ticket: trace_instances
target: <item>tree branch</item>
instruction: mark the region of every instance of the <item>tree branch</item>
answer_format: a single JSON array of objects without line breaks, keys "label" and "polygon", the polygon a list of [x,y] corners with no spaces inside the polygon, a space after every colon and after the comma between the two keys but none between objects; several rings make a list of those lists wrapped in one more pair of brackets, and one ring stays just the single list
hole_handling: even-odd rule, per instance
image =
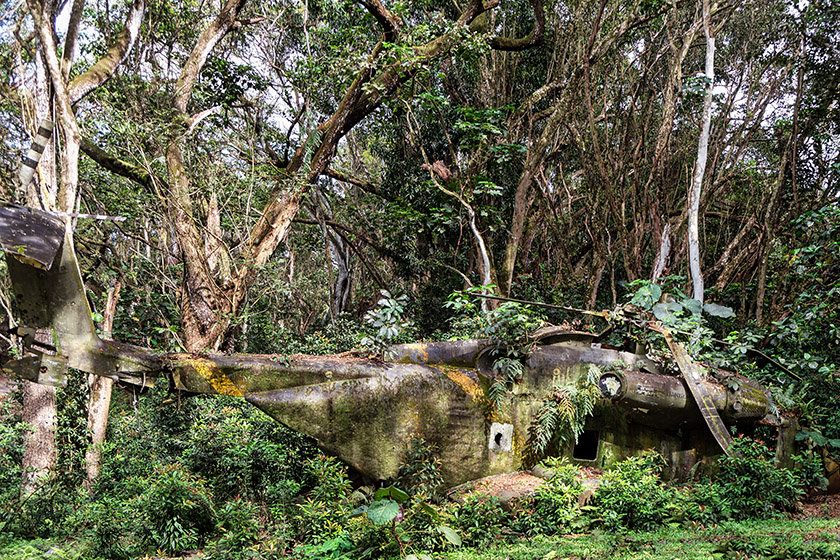
[{"label": "tree branch", "polygon": [[173,101],[176,109],[184,115],[187,111],[187,105],[198,76],[210,53],[215,46],[236,23],[236,18],[245,0],[228,0],[214,21],[206,28],[199,38],[184,67],[177,81]]},{"label": "tree branch", "polygon": [[[382,246],[374,241],[368,236],[341,223],[330,220],[324,220],[324,224],[336,230],[341,235],[342,231],[350,234],[360,239],[383,256],[403,266],[408,266],[409,262],[403,257],[397,253]],[[292,222],[308,225],[318,225],[321,223],[316,220],[311,220],[300,218],[294,218]],[[342,238],[347,239],[343,234]]]},{"label": "tree branch", "polygon": [[190,134],[203,120],[212,115],[218,114],[221,110],[221,106],[215,106],[198,113],[189,118],[187,122],[187,134]]},{"label": "tree branch", "polygon": [[382,196],[381,192],[379,189],[378,185],[355,178],[342,173],[332,168],[327,168],[322,174],[338,181],[348,183],[358,187],[364,191],[378,196]]},{"label": "tree branch", "polygon": [[526,37],[520,38],[509,38],[497,36],[492,39],[490,45],[492,49],[504,51],[520,51],[528,49],[538,45],[542,43],[545,25],[545,17],[543,5],[543,0],[530,0],[534,18],[534,26],[532,30]]},{"label": "tree branch", "polygon": [[240,19],[236,20],[233,25],[233,29],[238,29],[243,26],[252,25],[265,22],[270,19],[267,17],[261,16],[259,17]]},{"label": "tree branch", "polygon": [[156,192],[155,183],[162,184],[165,182],[153,176],[145,170],[126,161],[113,156],[100,148],[96,145],[88,138],[82,136],[80,144],[81,150],[89,157],[98,164],[107,170],[118,175],[126,178],[147,188],[152,192]]},{"label": "tree branch", "polygon": [[385,41],[391,42],[395,39],[401,24],[400,18],[391,14],[379,0],[360,0],[360,2],[377,21],[383,29]]},{"label": "tree branch", "polygon": [[134,0],[127,16],[125,26],[116,41],[110,48],[107,53],[85,72],[71,81],[68,87],[71,104],[75,104],[86,95],[101,85],[113,75],[119,65],[124,61],[131,49],[139,33],[145,9],[145,0]]},{"label": "tree branch", "polygon": [[65,39],[62,57],[62,70],[64,73],[64,80],[68,79],[76,45],[78,39],[79,29],[82,17],[85,0],[74,0],[70,16],[68,23],[68,27]]}]

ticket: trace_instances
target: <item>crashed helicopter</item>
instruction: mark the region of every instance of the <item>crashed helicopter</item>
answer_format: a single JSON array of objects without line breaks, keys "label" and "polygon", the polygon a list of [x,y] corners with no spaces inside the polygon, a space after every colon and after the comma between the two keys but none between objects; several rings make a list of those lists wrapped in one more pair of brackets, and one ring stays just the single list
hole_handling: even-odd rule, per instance
[{"label": "crashed helicopter", "polygon": [[[562,386],[593,372],[601,400],[577,440],[552,451],[580,464],[603,467],[649,448],[657,449],[667,460],[672,476],[685,476],[699,462],[729,451],[729,427],[762,423],[778,427],[777,458],[783,462],[791,455],[796,425],[775,415],[765,387],[739,376],[736,383],[721,383],[694,361],[668,331],[657,325],[671,350],[673,363],[682,376],[665,374],[666,366],[643,354],[608,346],[601,335],[554,327],[534,332],[532,349],[522,358],[522,378],[511,386],[502,415],[488,407],[488,390],[494,379],[495,346],[485,339],[397,345],[387,349],[383,357],[278,355],[163,354],[149,349],[98,337],[70,235],[60,215],[10,204],[0,206],[0,244],[4,251],[20,322],[17,331],[24,343],[25,356],[2,365],[4,371],[40,384],[64,385],[70,367],[142,389],[161,382],[180,392],[229,395],[244,398],[279,422],[314,439],[325,452],[332,453],[374,481],[395,478],[411,439],[418,433],[436,447],[446,487],[482,477],[519,470],[528,453],[528,433],[541,406]],[[51,333],[52,345],[39,344],[33,335],[42,328]]]}]

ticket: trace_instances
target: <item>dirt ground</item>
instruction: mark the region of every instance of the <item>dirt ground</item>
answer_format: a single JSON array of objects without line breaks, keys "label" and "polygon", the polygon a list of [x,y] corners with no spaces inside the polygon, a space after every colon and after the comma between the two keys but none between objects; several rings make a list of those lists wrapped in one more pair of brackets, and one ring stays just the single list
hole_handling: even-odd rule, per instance
[{"label": "dirt ground", "polygon": [[803,503],[802,512],[796,515],[800,518],[819,518],[840,519],[840,494],[834,494],[830,495],[816,496],[806,499]]},{"label": "dirt ground", "polygon": [[18,389],[18,381],[11,379],[4,374],[0,372],[0,396],[10,393]]}]

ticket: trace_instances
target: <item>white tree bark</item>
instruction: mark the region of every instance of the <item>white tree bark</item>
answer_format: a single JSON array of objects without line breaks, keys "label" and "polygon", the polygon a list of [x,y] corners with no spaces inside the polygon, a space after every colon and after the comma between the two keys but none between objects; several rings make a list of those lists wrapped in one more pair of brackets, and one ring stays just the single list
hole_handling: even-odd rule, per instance
[{"label": "white tree bark", "polygon": [[710,0],[702,0],[704,31],[706,42],[705,75],[706,81],[701,130],[698,145],[697,158],[688,197],[688,235],[689,261],[693,290],[693,298],[703,303],[704,299],[704,285],[702,276],[699,231],[699,223],[700,201],[707,159],[711,120],[714,71],[715,42],[711,20],[711,13]]},{"label": "white tree bark", "polygon": [[657,283],[665,268],[667,262],[670,256],[671,246],[671,242],[670,237],[671,227],[670,223],[667,222],[663,230],[660,245],[654,265],[652,273],[651,280],[653,283]]}]

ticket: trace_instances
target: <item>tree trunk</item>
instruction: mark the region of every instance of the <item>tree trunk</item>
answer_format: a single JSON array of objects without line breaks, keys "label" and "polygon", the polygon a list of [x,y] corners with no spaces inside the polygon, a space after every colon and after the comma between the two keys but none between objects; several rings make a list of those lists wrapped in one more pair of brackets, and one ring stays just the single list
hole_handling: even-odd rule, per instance
[{"label": "tree trunk", "polygon": [[[90,391],[88,414],[88,429],[91,434],[91,443],[86,452],[85,459],[87,475],[86,480],[86,485],[89,489],[97,477],[100,471],[102,447],[105,439],[112,389],[114,382],[111,378],[89,375],[88,380]],[[113,322],[121,286],[120,282],[116,281],[112,288],[108,290],[102,325],[104,339],[112,339]]]},{"label": "tree trunk", "polygon": [[21,491],[23,496],[29,495],[38,488],[38,481],[50,475],[54,469],[56,458],[55,430],[56,424],[56,395],[55,388],[25,381],[23,385],[23,406],[22,421],[33,428],[24,436],[24,452],[22,464],[24,470]]},{"label": "tree trunk", "polygon": [[666,223],[661,235],[661,239],[658,250],[651,277],[652,283],[657,283],[664,270],[670,257],[671,247],[671,241],[670,236],[671,228],[670,223]]},{"label": "tree trunk", "polygon": [[703,7],[704,31],[706,42],[705,75],[706,82],[701,133],[699,138],[697,155],[692,182],[688,198],[688,243],[690,271],[693,287],[693,298],[703,303],[704,299],[704,285],[702,276],[699,231],[699,223],[700,201],[707,159],[710,132],[714,78],[714,68],[715,40],[712,26],[710,0],[703,0]]},{"label": "tree trunk", "polygon": [[511,292],[516,261],[525,227],[526,218],[534,199],[534,195],[532,186],[533,180],[533,174],[541,163],[534,163],[530,158],[526,163],[526,167],[518,182],[514,200],[514,207],[510,231],[500,272],[500,288],[502,296],[509,296]]},{"label": "tree trunk", "polygon": [[[48,476],[52,473],[56,460],[55,432],[57,411],[56,406],[56,391],[54,387],[23,381],[23,401],[22,420],[33,428],[24,436],[24,452],[22,461],[23,475],[21,491],[24,496],[33,493],[38,487],[38,480]],[[36,208],[53,209],[55,204],[57,187],[54,143],[51,141],[46,144],[41,156],[36,179],[29,185],[21,185],[22,190],[26,192],[27,204]],[[51,108],[51,90],[47,65],[40,45],[36,52],[35,93],[35,122],[27,123],[32,131],[37,130],[39,122],[43,119],[52,119]],[[50,337],[43,332],[43,337],[47,342]]]}]

